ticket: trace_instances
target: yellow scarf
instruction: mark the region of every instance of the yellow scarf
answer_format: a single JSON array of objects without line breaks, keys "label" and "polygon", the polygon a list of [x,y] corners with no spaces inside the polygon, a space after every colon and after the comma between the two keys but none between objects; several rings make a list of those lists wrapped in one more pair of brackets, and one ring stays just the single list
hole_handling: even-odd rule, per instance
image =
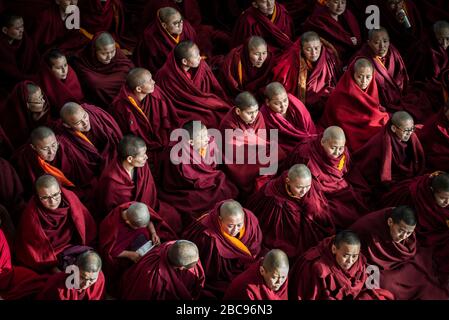
[{"label": "yellow scarf", "polygon": [[151,123],[150,122],[147,117],[143,111],[138,105],[136,101],[130,96],[128,96],[128,98],[130,102],[141,115],[143,116],[147,123]]},{"label": "yellow scarf", "polygon": [[244,253],[250,256],[252,256],[251,252],[249,250],[246,246],[246,245],[241,242],[240,239],[244,236],[245,232],[245,227],[244,225],[240,231],[238,238],[230,235],[225,231],[220,221],[221,231],[221,232],[224,238],[228,241],[235,247]]}]

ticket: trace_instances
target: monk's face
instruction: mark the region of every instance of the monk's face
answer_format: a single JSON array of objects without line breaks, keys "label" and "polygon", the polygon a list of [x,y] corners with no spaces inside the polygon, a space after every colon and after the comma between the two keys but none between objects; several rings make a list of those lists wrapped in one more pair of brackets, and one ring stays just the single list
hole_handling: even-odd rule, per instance
[{"label": "monk's face", "polygon": [[68,66],[67,61],[65,56],[54,59],[52,59],[51,62],[52,65],[51,70],[57,79],[64,80],[67,78],[68,72]]},{"label": "monk's face", "polygon": [[415,229],[416,225],[412,226],[408,225],[402,220],[398,223],[394,223],[394,222],[392,218],[388,218],[387,222],[389,227],[391,236],[393,241],[397,243],[399,243],[405,240],[409,237],[411,236]]},{"label": "monk's face", "polygon": [[201,61],[201,58],[199,49],[196,45],[194,46],[188,50],[188,57],[183,59],[182,60],[183,64],[188,67],[191,68],[197,68],[199,65]]},{"label": "monk's face", "polygon": [[220,215],[221,224],[223,228],[224,231],[228,234],[234,237],[236,237],[240,232],[244,225],[244,215],[242,214],[234,214],[236,215],[231,215],[225,216],[223,219]]},{"label": "monk's face", "polygon": [[437,192],[435,192],[433,193],[435,201],[436,201],[437,205],[443,208],[447,207],[449,204],[449,192],[441,191]]},{"label": "monk's face", "polygon": [[276,113],[280,113],[281,115],[285,116],[287,112],[289,104],[288,96],[286,92],[284,91],[279,94],[273,95],[273,96],[270,100],[266,99],[266,103],[270,109]]},{"label": "monk's face", "polygon": [[103,63],[104,64],[109,64],[115,56],[116,54],[116,48],[115,44],[108,44],[110,45],[106,45],[98,47],[96,51],[96,56],[99,62]]},{"label": "monk's face", "polygon": [[98,278],[100,272],[87,272],[83,270],[80,270],[80,290],[85,290],[97,282]]},{"label": "monk's face", "polygon": [[285,282],[287,280],[289,269],[287,266],[279,268],[275,268],[272,272],[267,270],[262,266],[261,265],[259,270],[261,274],[264,279],[265,283],[270,289],[274,291],[278,291]]},{"label": "monk's face", "polygon": [[390,43],[389,37],[387,33],[383,31],[379,31],[381,32],[374,32],[371,40],[368,40],[368,44],[376,56],[378,56],[382,58],[386,56],[388,52]]},{"label": "monk's face", "polygon": [[142,77],[143,77],[143,83],[141,86],[137,86],[135,90],[139,93],[146,94],[150,94],[154,92],[155,86],[155,81],[154,81],[150,72],[146,72]]},{"label": "monk's face", "polygon": [[328,139],[326,140],[321,140],[321,144],[325,152],[329,157],[334,158],[339,158],[343,153],[345,149],[345,140],[336,140]]},{"label": "monk's face", "polygon": [[275,5],[275,0],[256,0],[252,2],[253,7],[257,8],[261,13],[267,16],[272,15],[274,11]]},{"label": "monk's face", "polygon": [[291,179],[287,177],[285,182],[286,182],[287,187],[293,196],[297,198],[302,198],[310,191],[312,183],[312,178],[310,177],[299,177],[295,179]]},{"label": "monk's face", "polygon": [[48,209],[53,210],[57,209],[59,207],[62,200],[61,192],[60,188],[58,184],[54,184],[48,187],[42,187],[37,190],[37,196],[38,196],[41,203],[44,207]]},{"label": "monk's face", "polygon": [[11,39],[20,41],[23,37],[24,27],[24,22],[22,18],[17,18],[19,19],[14,20],[11,26],[2,28],[2,32]]},{"label": "monk's face", "polygon": [[335,256],[337,264],[344,270],[349,270],[359,258],[360,249],[360,245],[351,245],[346,243],[342,243],[338,249],[335,245],[332,245],[332,252]]},{"label": "monk's face", "polygon": [[79,110],[72,115],[67,116],[64,123],[72,129],[76,131],[84,132],[85,133],[90,131],[91,127],[89,115],[84,109],[80,108]]},{"label": "monk's face", "polygon": [[406,142],[409,140],[415,129],[414,122],[413,120],[405,120],[407,121],[403,121],[398,125],[391,125],[391,129],[395,134],[402,142]]},{"label": "monk's face", "polygon": [[241,118],[241,120],[247,124],[252,124],[256,120],[259,110],[258,104],[253,106],[250,106],[249,108],[242,110],[238,108],[235,108],[235,111],[237,115]]},{"label": "monk's face", "polygon": [[143,147],[139,149],[136,156],[130,156],[127,158],[130,164],[134,167],[144,167],[148,159],[147,152],[147,147]]},{"label": "monk's face", "polygon": [[313,41],[304,42],[302,46],[302,51],[304,56],[307,61],[312,62],[312,63],[317,61],[320,57],[322,46],[322,44],[320,40],[311,40]]},{"label": "monk's face", "polygon": [[449,46],[449,28],[442,28],[435,33],[436,38],[441,47],[443,47],[445,51]]},{"label": "monk's face", "polygon": [[41,89],[38,89],[35,93],[31,94],[28,95],[27,106],[28,110],[32,113],[40,113],[44,111],[45,103],[46,102],[42,93]]},{"label": "monk's face", "polygon": [[176,36],[181,34],[183,30],[183,20],[181,14],[177,12],[169,17],[168,17],[166,22],[161,22],[162,26],[166,29],[169,34]]},{"label": "monk's face", "polygon": [[249,58],[251,63],[253,67],[260,68],[261,68],[265,61],[266,61],[268,53],[267,48],[267,46],[262,44],[263,45],[258,46],[254,48],[249,48]]},{"label": "monk's face", "polygon": [[326,4],[331,14],[339,16],[339,15],[343,14],[346,8],[346,0],[328,0]]},{"label": "monk's face", "polygon": [[366,90],[371,82],[372,81],[373,71],[370,67],[360,67],[354,71],[354,79],[356,83],[361,90]]},{"label": "monk's face", "polygon": [[391,11],[396,12],[397,12],[402,9],[405,9],[405,5],[403,0],[388,0],[388,6]]},{"label": "monk's face", "polygon": [[78,1],[79,0],[55,0],[56,4],[58,4],[60,8],[61,12],[65,12],[66,8],[70,5],[77,5]]},{"label": "monk's face", "polygon": [[59,145],[54,134],[53,134],[48,137],[37,141],[36,140],[35,145],[31,144],[31,146],[43,160],[49,162],[53,161],[56,155]]},{"label": "monk's face", "polygon": [[209,143],[209,138],[210,140],[207,130],[207,128],[202,128],[198,131],[200,132],[194,132],[194,136],[193,139],[192,139],[188,142],[193,146],[194,150],[199,150],[207,147]]}]

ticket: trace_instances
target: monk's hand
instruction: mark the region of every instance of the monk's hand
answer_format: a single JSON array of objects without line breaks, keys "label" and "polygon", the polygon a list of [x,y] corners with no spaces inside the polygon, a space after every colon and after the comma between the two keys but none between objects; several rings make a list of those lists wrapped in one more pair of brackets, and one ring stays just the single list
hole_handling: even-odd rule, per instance
[{"label": "monk's hand", "polygon": [[350,38],[354,46],[356,46],[358,42],[357,43],[357,38],[356,37],[352,37]]},{"label": "monk's hand", "polygon": [[157,233],[153,233],[152,235],[151,233],[151,239],[153,243],[155,246],[160,245],[161,242],[159,236],[158,237]]},{"label": "monk's hand", "polygon": [[130,253],[129,257],[132,261],[136,263],[140,260],[141,256],[136,252],[131,252],[133,253]]}]

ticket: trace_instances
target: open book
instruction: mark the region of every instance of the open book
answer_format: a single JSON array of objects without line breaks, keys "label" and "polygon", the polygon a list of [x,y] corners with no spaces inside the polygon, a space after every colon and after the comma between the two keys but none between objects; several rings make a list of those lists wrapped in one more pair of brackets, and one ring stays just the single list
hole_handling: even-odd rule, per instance
[{"label": "open book", "polygon": [[150,240],[144,244],[138,249],[136,251],[141,257],[143,256],[153,248],[154,246],[151,240]]}]

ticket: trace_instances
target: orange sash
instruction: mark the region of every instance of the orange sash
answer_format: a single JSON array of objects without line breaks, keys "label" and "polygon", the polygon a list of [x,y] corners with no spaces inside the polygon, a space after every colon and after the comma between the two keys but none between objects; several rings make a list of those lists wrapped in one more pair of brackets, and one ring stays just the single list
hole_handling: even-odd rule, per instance
[{"label": "orange sash", "polygon": [[130,96],[128,96],[128,98],[131,103],[136,109],[144,118],[149,125],[150,122],[145,114],[142,110],[138,105],[136,101]]},{"label": "orange sash", "polygon": [[76,135],[93,146],[95,145],[88,139],[88,137],[81,132],[79,131],[74,131]]},{"label": "orange sash", "polygon": [[243,77],[242,64],[241,60],[239,60],[238,67],[238,78],[240,86],[242,86]]},{"label": "orange sash", "polygon": [[63,186],[75,187],[75,185],[67,178],[65,176],[62,171],[55,167],[49,164],[44,160],[41,157],[37,156],[38,162],[42,169],[47,173],[54,176],[55,177],[61,182]]},{"label": "orange sash", "polygon": [[238,238],[234,237],[230,235],[224,230],[222,225],[220,221],[221,231],[221,232],[224,238],[228,241],[235,247],[244,253],[252,257],[252,255],[248,248],[239,240],[242,238],[245,233],[245,227],[244,225],[240,231]]},{"label": "orange sash", "polygon": [[271,22],[274,22],[277,15],[277,11],[276,4],[275,4],[273,13],[271,18]]},{"label": "orange sash", "polygon": [[345,159],[345,155],[343,155],[337,167],[338,170],[341,171],[342,171],[343,167],[344,169]]}]

